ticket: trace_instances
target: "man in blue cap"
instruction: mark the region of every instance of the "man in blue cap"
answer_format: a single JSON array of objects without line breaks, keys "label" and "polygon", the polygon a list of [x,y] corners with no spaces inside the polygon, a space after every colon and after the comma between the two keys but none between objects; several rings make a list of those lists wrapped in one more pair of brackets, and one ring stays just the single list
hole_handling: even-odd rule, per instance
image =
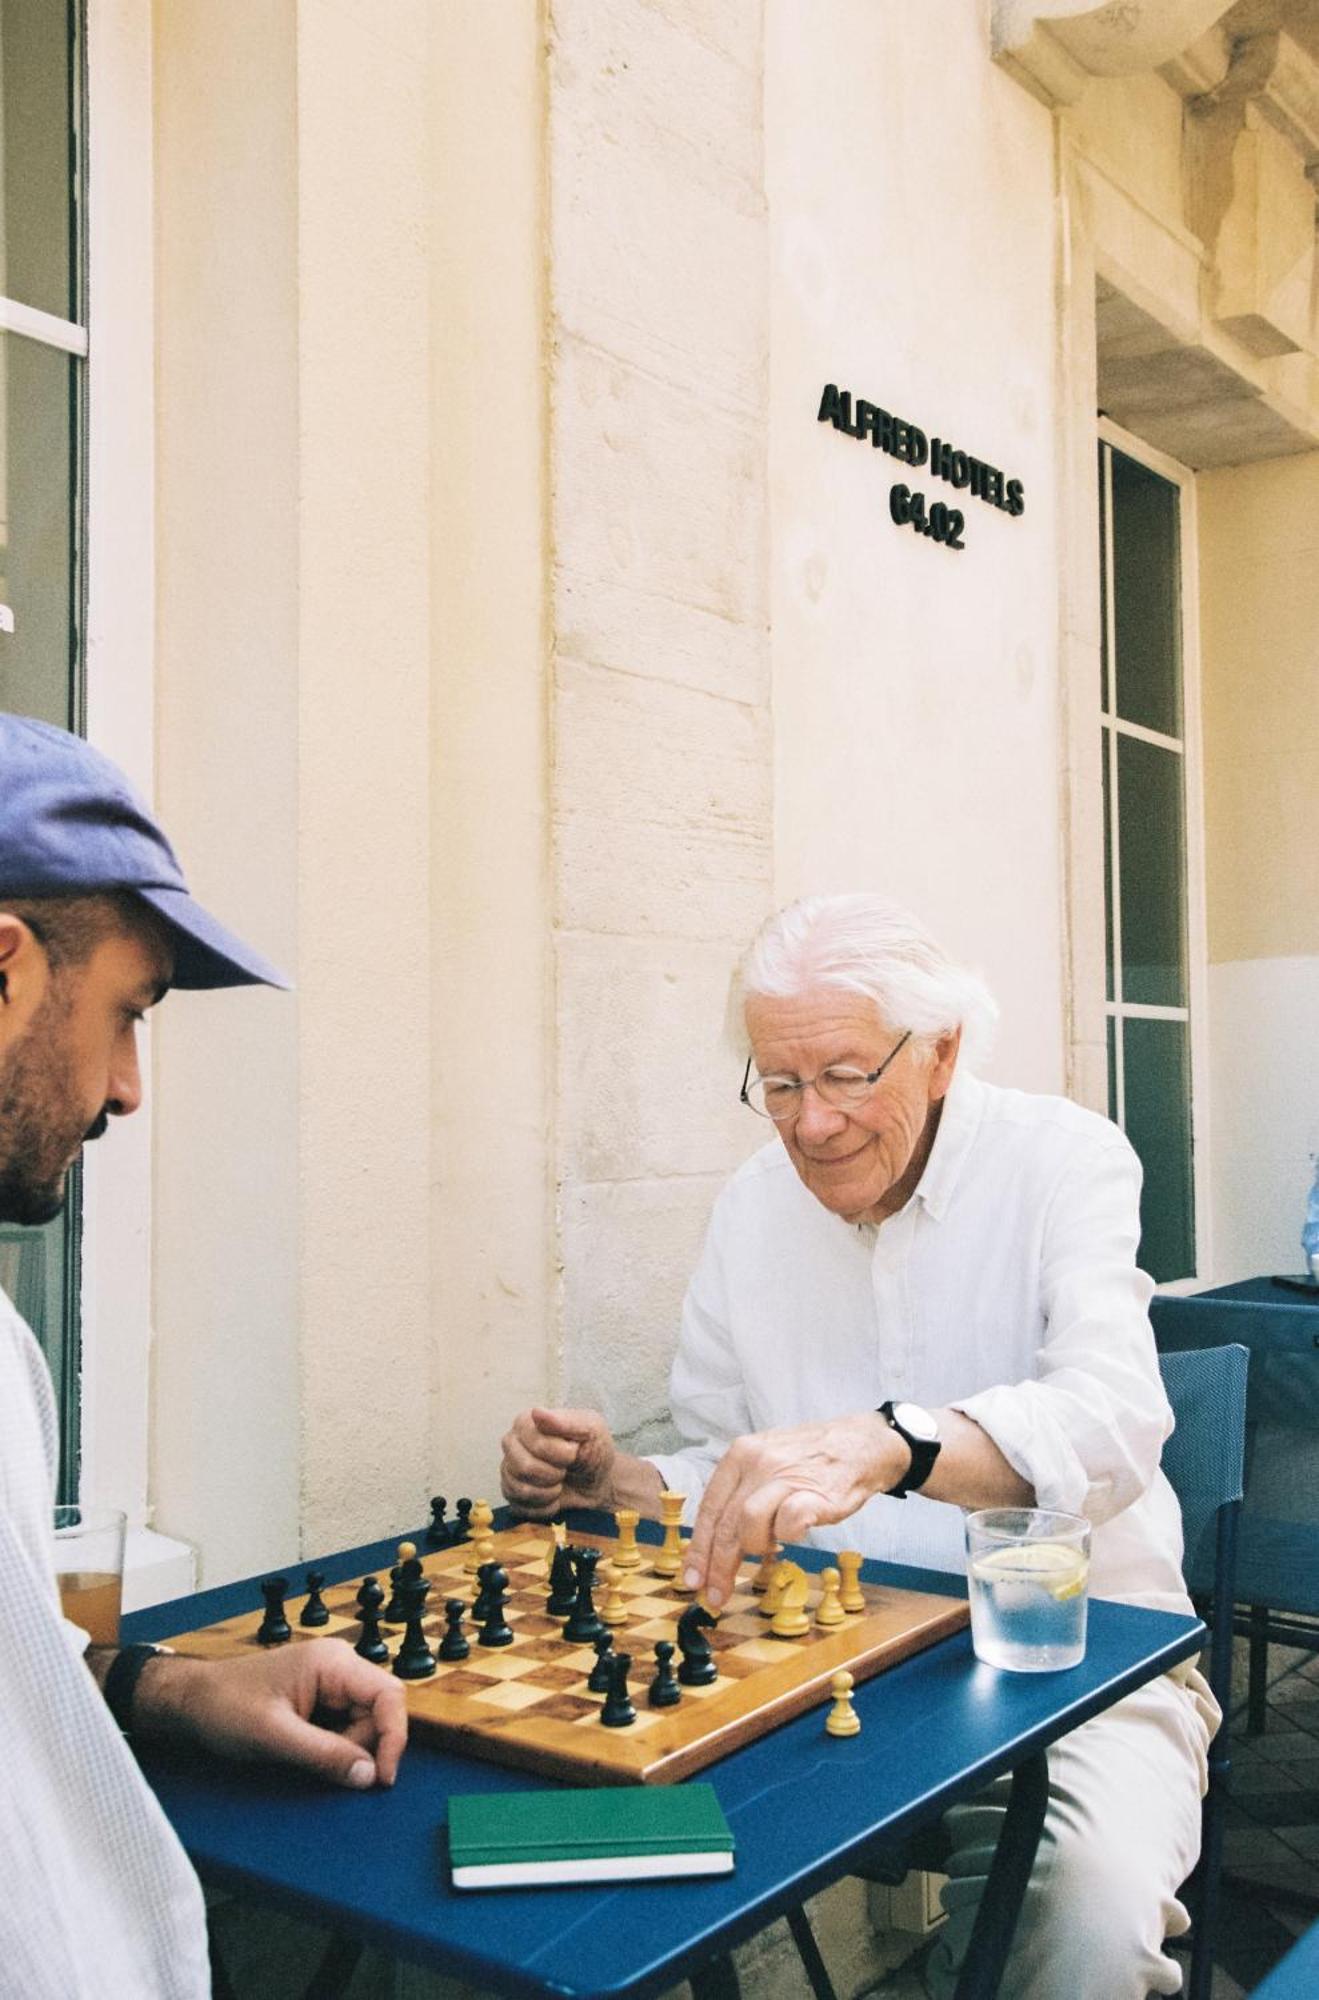
[{"label": "man in blue cap", "polygon": [[[50,1548],[58,1436],[50,1377],[36,1341],[0,1292],[0,1880],[0,1984],[30,2000],[96,1993],[148,2000],[198,2000],[210,1991],[203,1904],[195,1875],[127,1747],[132,1738],[173,1737],[235,1756],[282,1758],[352,1788],[392,1783],[406,1736],[406,1708],[401,1685],[336,1640],[311,1641],[238,1662],[187,1661],[149,1647],[95,1648],[61,1617]],[[82,1145],[142,1102],[135,1028],[170,986],[287,985],[282,975],[193,901],[169,843],[119,771],[82,740],[38,722],[0,714],[0,1221],[42,1223],[60,1210],[68,1170]]]}]

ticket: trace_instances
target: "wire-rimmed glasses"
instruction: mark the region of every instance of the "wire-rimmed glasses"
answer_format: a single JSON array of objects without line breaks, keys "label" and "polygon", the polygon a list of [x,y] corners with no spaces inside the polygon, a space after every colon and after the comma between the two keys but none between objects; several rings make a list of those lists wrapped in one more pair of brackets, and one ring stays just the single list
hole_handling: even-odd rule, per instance
[{"label": "wire-rimmed glasses", "polygon": [[812,1078],[800,1079],[776,1074],[752,1076],[752,1057],[748,1059],[739,1095],[740,1101],[753,1111],[777,1124],[792,1122],[799,1114],[805,1089],[812,1086],[823,1103],[846,1114],[858,1109],[910,1038],[912,1031],[908,1029],[876,1070],[865,1072],[846,1065],[831,1065]]}]

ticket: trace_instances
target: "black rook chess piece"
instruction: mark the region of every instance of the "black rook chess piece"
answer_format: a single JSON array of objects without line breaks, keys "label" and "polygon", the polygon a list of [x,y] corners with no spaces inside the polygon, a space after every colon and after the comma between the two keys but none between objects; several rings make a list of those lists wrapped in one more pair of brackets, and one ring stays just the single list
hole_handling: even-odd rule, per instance
[{"label": "black rook chess piece", "polygon": [[329,1612],[321,1593],[325,1580],[323,1573],[313,1569],[306,1572],[306,1580],[308,1595],[299,1618],[300,1625],[307,1628],[317,1628],[325,1626],[329,1620]]},{"label": "black rook chess piece", "polygon": [[462,1622],[466,1609],[465,1601],[460,1598],[446,1599],[445,1610],[447,1626],[439,1647],[439,1658],[447,1662],[464,1660],[470,1656],[470,1644],[462,1630]]},{"label": "black rook chess piece", "polygon": [[676,1678],[672,1662],[675,1649],[673,1642],[660,1639],[655,1646],[656,1672],[648,1691],[649,1706],[663,1708],[677,1704],[681,1699],[681,1688]]},{"label": "black rook chess piece", "polygon": [[629,1695],[627,1681],[632,1662],[630,1654],[622,1653],[614,1656],[611,1663],[609,1687],[601,1714],[601,1720],[605,1727],[624,1727],[636,1722],[636,1712]]},{"label": "black rook chess piece", "polygon": [[389,1658],[389,1651],[380,1629],[381,1608],[384,1602],[384,1592],[375,1576],[367,1576],[357,1594],[357,1601],[361,1618],[361,1632],[353,1650],[360,1656],[376,1664],[385,1664]]},{"label": "black rook chess piece", "polygon": [[265,1611],[256,1635],[258,1643],[264,1646],[281,1644],[291,1639],[292,1632],[284,1610],[284,1601],[288,1588],[287,1578],[279,1577],[262,1581],[260,1588],[265,1604]]}]

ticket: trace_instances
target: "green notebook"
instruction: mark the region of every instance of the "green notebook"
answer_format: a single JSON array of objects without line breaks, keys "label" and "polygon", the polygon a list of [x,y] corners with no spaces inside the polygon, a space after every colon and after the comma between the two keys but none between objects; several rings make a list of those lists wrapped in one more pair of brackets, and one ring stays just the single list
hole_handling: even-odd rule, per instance
[{"label": "green notebook", "polygon": [[605,1787],[455,1796],[449,1800],[449,1846],[453,1885],[461,1889],[726,1873],[733,1868],[733,1836],[712,1786],[705,1782],[666,1787]]}]

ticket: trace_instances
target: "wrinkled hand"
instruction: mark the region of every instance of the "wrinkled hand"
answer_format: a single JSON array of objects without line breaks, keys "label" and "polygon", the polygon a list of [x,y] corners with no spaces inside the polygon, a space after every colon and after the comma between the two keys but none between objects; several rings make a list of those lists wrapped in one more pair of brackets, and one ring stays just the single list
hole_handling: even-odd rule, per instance
[{"label": "wrinkled hand", "polygon": [[798,1542],[810,1528],[849,1518],[872,1496],[896,1483],[905,1469],[910,1450],[879,1414],[868,1412],[825,1422],[746,1435],[730,1445],[706,1488],[686,1555],[683,1584],[715,1608],[728,1597],[743,1553],[763,1553],[773,1541]]},{"label": "wrinkled hand", "polygon": [[134,1715],[143,1732],[187,1737],[218,1753],[241,1760],[268,1759],[292,1763],[352,1789],[393,1784],[408,1733],[405,1693],[398,1679],[360,1658],[345,1641],[322,1637],[238,1660],[200,1661],[178,1657],[151,1663],[138,1684]]},{"label": "wrinkled hand", "polygon": [[518,1413],[502,1442],[501,1484],[505,1499],[531,1518],[547,1519],[564,1508],[608,1505],[612,1496],[612,1477],[618,1449],[602,1416],[593,1410],[535,1408]]}]

